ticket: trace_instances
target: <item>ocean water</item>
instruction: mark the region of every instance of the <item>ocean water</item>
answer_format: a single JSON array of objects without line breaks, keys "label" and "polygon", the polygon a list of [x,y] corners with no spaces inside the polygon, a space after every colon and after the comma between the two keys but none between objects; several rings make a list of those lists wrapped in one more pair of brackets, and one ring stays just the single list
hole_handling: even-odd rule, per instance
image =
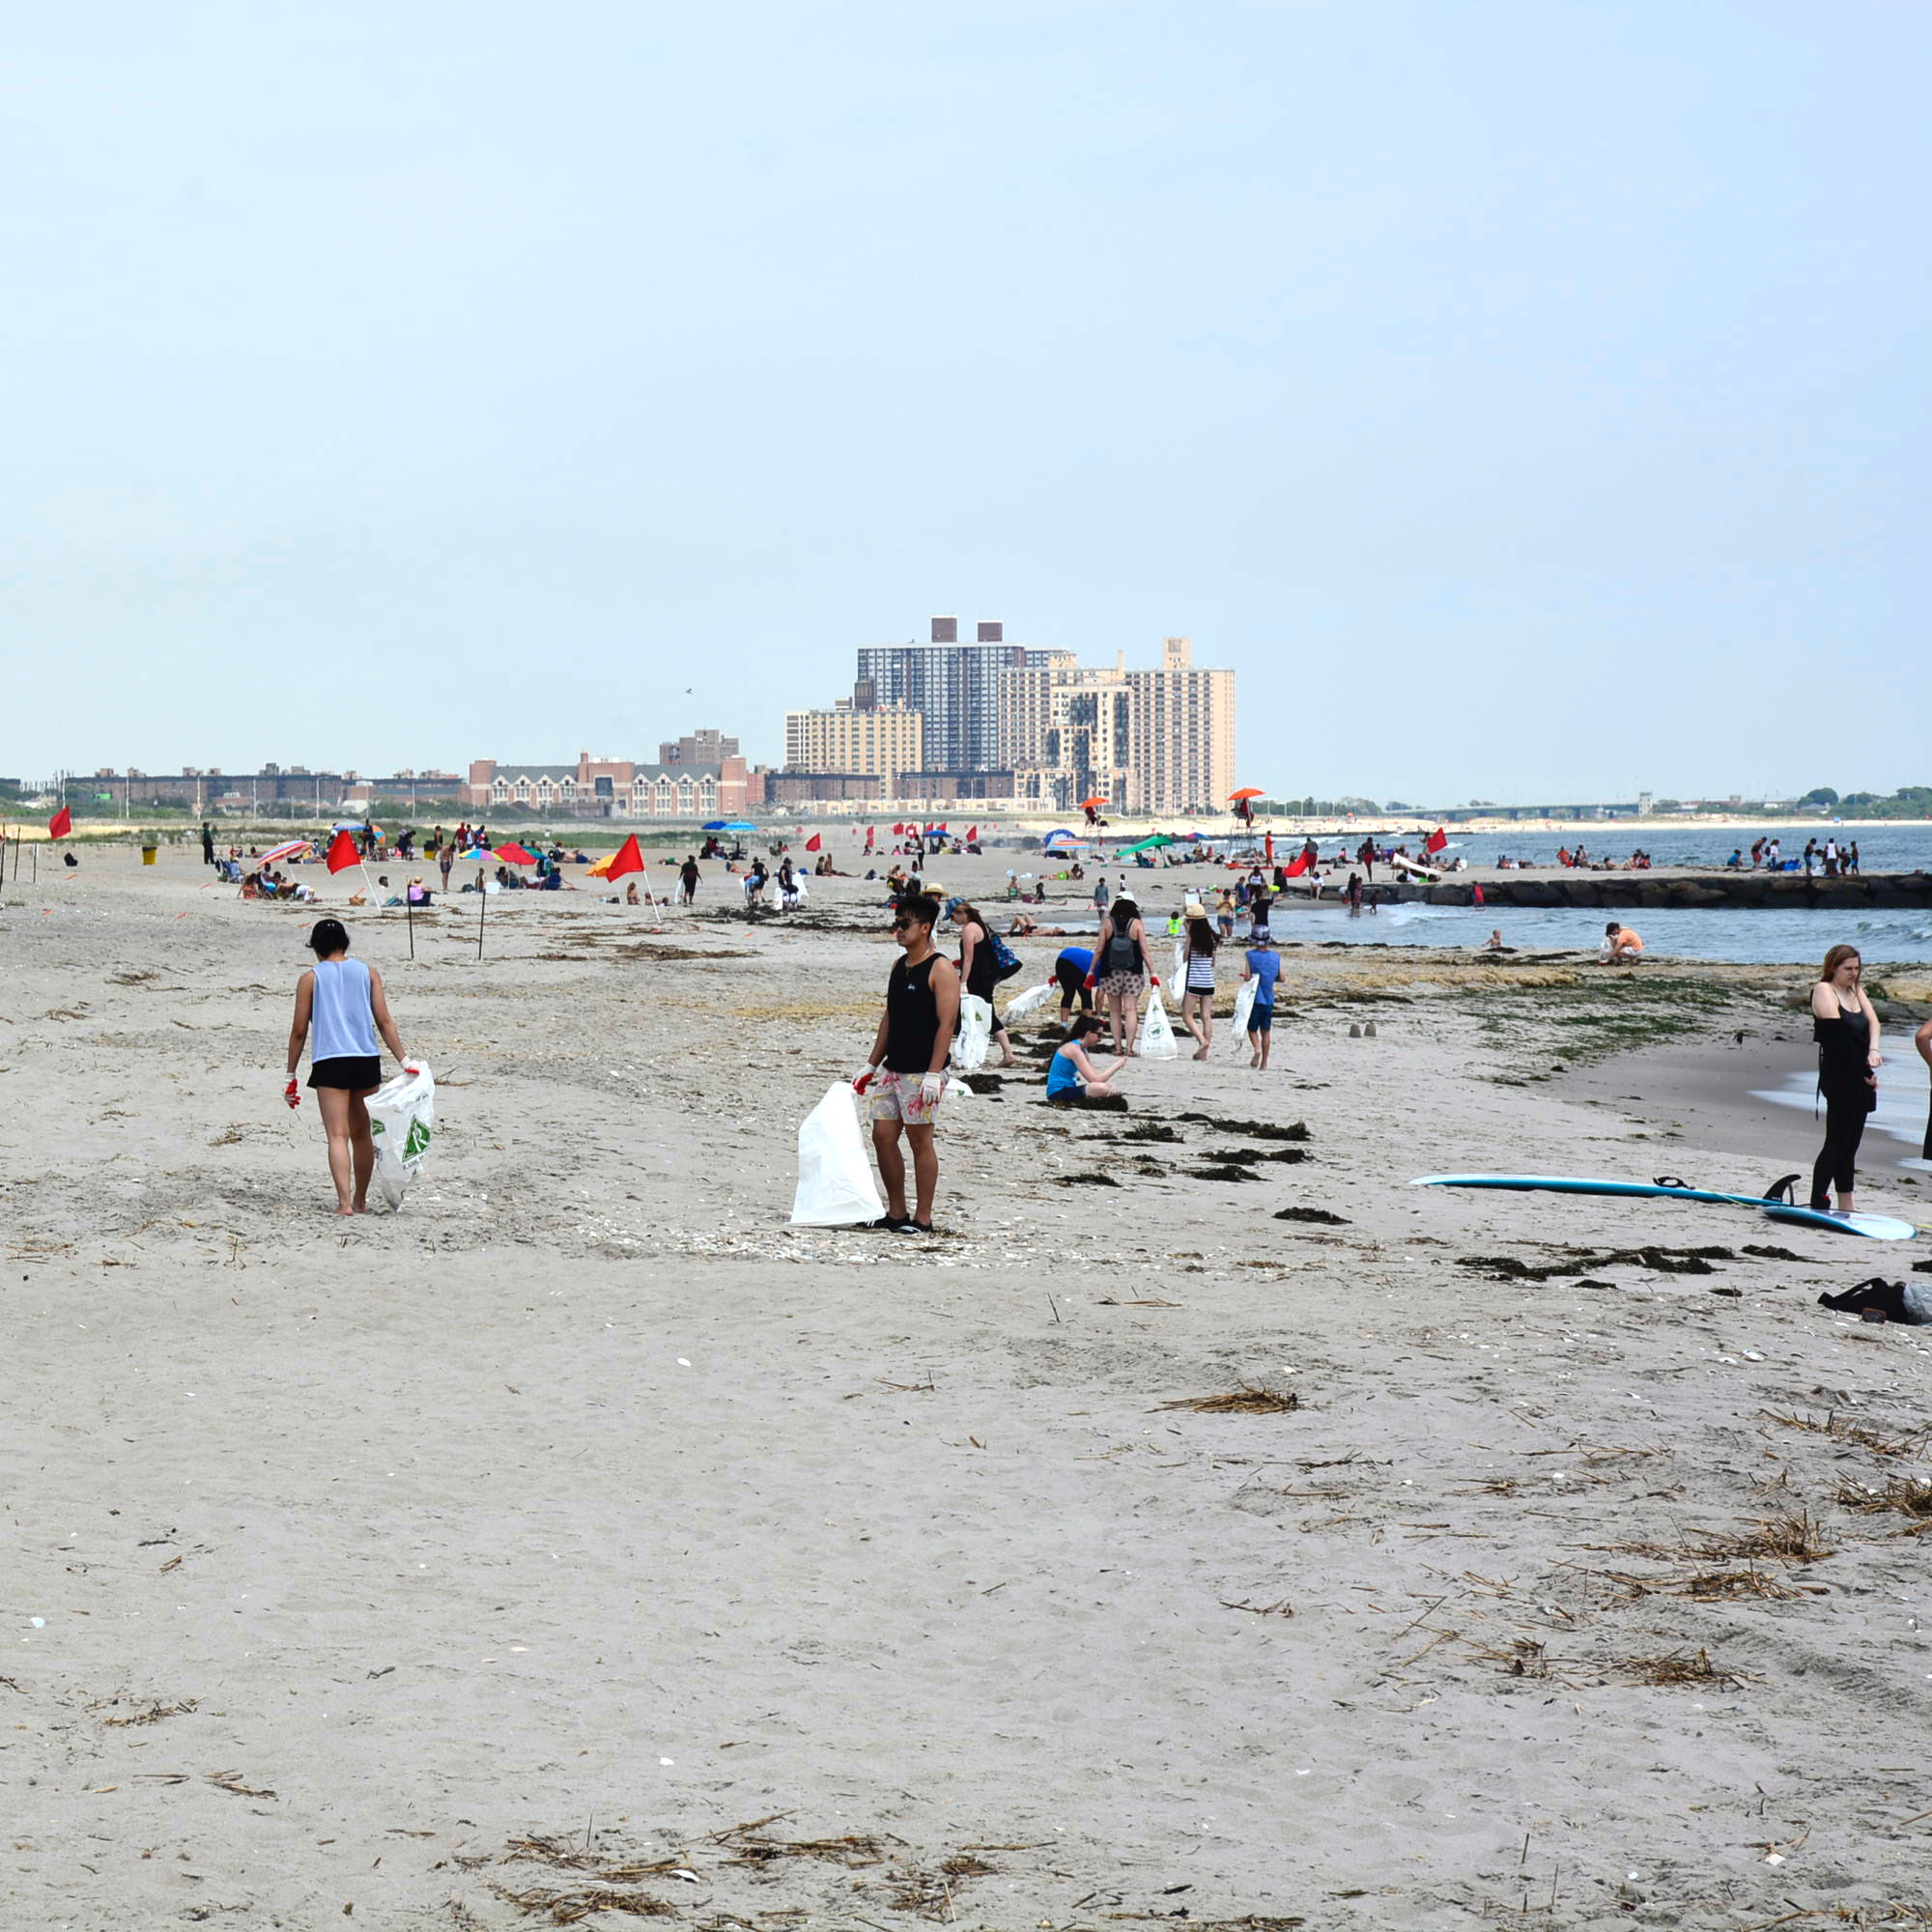
[{"label": "ocean water", "polygon": [[[1898,1164],[1932,1171],[1932,1164],[1918,1155],[1923,1145],[1932,1092],[1928,1092],[1928,1070],[1912,1046],[1909,1031],[1902,1031],[1881,1039],[1886,1061],[1880,1074],[1879,1105],[1867,1122],[1866,1137],[1876,1134],[1909,1146],[1913,1153]],[[1788,1074],[1781,1089],[1756,1091],[1752,1096],[1809,1115],[1816,1111],[1815,1074],[1808,1068]],[[1819,1134],[1822,1139],[1822,1112],[1818,1113]]]},{"label": "ocean water", "polygon": [[[1675,909],[1633,909],[1624,916],[1652,952],[1701,960],[1818,965],[1830,946],[1845,942],[1857,946],[1869,963],[1919,964],[1932,961],[1932,908],[1855,914],[1837,911]],[[1392,905],[1352,917],[1345,906],[1305,906],[1279,902],[1270,923],[1276,943],[1338,941],[1357,945],[1431,946],[1479,950],[1494,928],[1518,952],[1597,949],[1609,914],[1594,908],[1444,907],[1418,903]]]},{"label": "ocean water", "polygon": [[[1785,860],[1800,857],[1807,839],[1835,837],[1841,846],[1855,839],[1860,846],[1861,867],[1865,873],[1932,869],[1932,826],[1849,827],[1816,820],[1765,830],[1699,824],[1662,830],[1643,830],[1610,821],[1580,834],[1450,834],[1450,854],[1463,856],[1471,866],[1492,866],[1499,855],[1531,860],[1539,867],[1554,867],[1559,846],[1575,849],[1580,842],[1591,855],[1621,860],[1636,848],[1646,850],[1659,867],[1685,865],[1721,866],[1736,847],[1747,854],[1755,838],[1778,837]],[[1319,840],[1324,854],[1335,849],[1331,840]],[[1360,834],[1348,842],[1359,845]],[[1277,852],[1286,849],[1278,837]]]}]

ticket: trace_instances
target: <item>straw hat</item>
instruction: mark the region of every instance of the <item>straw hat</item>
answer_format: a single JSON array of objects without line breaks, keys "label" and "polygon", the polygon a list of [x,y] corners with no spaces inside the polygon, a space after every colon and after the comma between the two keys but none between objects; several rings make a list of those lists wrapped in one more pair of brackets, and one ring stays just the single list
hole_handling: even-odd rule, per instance
[{"label": "straw hat", "polygon": [[1208,915],[1205,905],[1197,898],[1190,897],[1186,902],[1183,909],[1183,917],[1190,919],[1206,919]]}]

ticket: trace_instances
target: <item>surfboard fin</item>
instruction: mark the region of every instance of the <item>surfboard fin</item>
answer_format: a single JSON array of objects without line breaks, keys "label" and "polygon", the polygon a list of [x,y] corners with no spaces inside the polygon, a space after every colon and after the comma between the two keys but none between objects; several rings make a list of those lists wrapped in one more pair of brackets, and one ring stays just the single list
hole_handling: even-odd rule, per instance
[{"label": "surfboard fin", "polygon": [[1768,1201],[1776,1201],[1788,1206],[1795,1206],[1795,1183],[1803,1178],[1801,1174],[1790,1174],[1772,1183],[1762,1198]]}]

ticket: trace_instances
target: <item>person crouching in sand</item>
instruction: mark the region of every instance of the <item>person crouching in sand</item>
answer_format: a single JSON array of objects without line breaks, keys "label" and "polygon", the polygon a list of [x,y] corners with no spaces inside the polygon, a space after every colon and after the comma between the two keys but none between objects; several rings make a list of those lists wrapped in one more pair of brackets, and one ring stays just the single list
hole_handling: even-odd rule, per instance
[{"label": "person crouching in sand", "polygon": [[327,1158],[341,1215],[365,1213],[367,1191],[376,1162],[366,1100],[382,1084],[378,1032],[399,1065],[412,1071],[390,1014],[380,974],[366,964],[349,959],[350,937],[341,921],[327,917],[314,925],[307,942],[318,962],[298,978],[287,1060],[288,1084],[283,1093],[292,1109],[300,1103],[296,1075],[303,1049],[313,1032],[309,1087],[315,1093],[327,1137]]},{"label": "person crouching in sand", "polygon": [[1115,1060],[1105,1070],[1097,1067],[1085,1048],[1087,1039],[1101,1031],[1103,1022],[1092,1013],[1082,1013],[1072,1024],[1067,1037],[1049,1061],[1045,1098],[1055,1104],[1078,1098],[1096,1099],[1116,1097],[1118,1091],[1113,1084],[1128,1065],[1123,1058]]}]

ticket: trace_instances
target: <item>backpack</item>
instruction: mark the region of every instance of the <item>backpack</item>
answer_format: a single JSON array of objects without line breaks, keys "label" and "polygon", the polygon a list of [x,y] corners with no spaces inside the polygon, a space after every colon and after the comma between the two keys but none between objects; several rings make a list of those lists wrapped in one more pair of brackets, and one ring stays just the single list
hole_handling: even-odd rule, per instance
[{"label": "backpack", "polygon": [[995,965],[995,980],[1001,982],[1021,971],[1022,962],[1002,938],[989,932],[992,955]]}]

